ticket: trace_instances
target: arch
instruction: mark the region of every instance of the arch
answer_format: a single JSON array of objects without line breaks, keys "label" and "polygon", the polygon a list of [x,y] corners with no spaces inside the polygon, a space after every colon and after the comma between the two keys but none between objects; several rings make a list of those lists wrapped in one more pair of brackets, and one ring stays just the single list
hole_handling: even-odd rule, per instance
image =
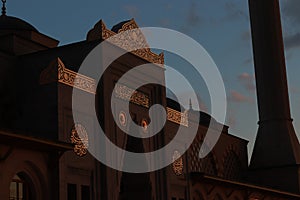
[{"label": "arch", "polygon": [[33,191],[34,195],[33,199],[46,199],[44,200],[50,199],[49,183],[51,181],[47,181],[48,177],[48,169],[46,164],[45,157],[41,153],[37,153],[33,156],[32,152],[26,150],[14,149],[11,155],[7,159],[4,166],[3,165],[3,169],[6,173],[6,176],[3,177],[2,187],[5,191],[3,194],[6,200],[8,199],[10,190],[10,185],[14,177],[17,175],[29,184]]},{"label": "arch", "polygon": [[[29,161],[25,161],[23,165],[22,166],[23,169],[20,169],[16,171],[14,176],[17,175],[27,183],[29,188],[30,192],[32,195],[30,199],[31,200],[45,199],[49,198],[49,197],[45,195],[47,191],[46,187],[45,189],[46,184],[45,180],[42,174],[38,168],[38,167]],[[12,177],[11,181],[13,179]]]},{"label": "arch", "polygon": [[37,199],[34,186],[31,179],[25,173],[21,172],[19,173],[17,173],[13,178],[10,184],[10,188],[9,199],[13,199],[32,200]]}]

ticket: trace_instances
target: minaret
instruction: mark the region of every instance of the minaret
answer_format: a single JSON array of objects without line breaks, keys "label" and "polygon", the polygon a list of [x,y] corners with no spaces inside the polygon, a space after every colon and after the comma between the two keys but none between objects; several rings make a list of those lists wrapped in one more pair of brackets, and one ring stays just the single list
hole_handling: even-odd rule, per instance
[{"label": "minaret", "polygon": [[279,6],[278,0],[249,0],[249,4],[252,34],[255,69],[259,118],[259,126],[254,148],[250,164],[250,176],[252,180],[259,184],[283,190],[294,192],[299,192],[300,148],[291,119],[287,83],[285,62]]}]

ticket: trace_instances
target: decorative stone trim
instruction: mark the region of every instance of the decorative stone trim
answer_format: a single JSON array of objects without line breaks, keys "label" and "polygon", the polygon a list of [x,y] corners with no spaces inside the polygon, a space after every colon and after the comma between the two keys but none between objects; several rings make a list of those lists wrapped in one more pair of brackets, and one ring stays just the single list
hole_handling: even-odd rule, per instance
[{"label": "decorative stone trim", "polygon": [[65,84],[90,93],[95,94],[96,92],[96,82],[95,80],[91,78],[75,72],[66,68],[59,58],[58,67],[58,82]]},{"label": "decorative stone trim", "polygon": [[[148,108],[150,107],[150,100],[149,96],[141,92],[135,90],[124,85],[117,83],[115,87],[114,93],[115,97],[128,101],[137,105],[139,105]],[[167,107],[167,120],[168,120],[177,124],[182,125],[188,127],[188,113],[186,112],[180,112],[171,108]]]},{"label": "decorative stone trim", "polygon": [[58,57],[56,60],[52,61],[46,69],[41,72],[40,77],[40,84],[47,84],[53,82],[57,82],[79,89],[85,91],[89,93],[95,94],[97,85],[95,80],[91,78],[73,71],[66,68],[62,61]]},{"label": "decorative stone trim", "polygon": [[188,127],[188,113],[186,112],[183,113],[168,107],[167,108],[167,120],[171,121],[180,125],[182,125]]},{"label": "decorative stone trim", "polygon": [[176,150],[175,150],[173,154],[172,161],[173,161],[172,166],[173,171],[175,175],[179,176],[183,174],[183,170],[184,166],[183,159],[180,153]]},{"label": "decorative stone trim", "polygon": [[80,124],[75,124],[72,129],[70,139],[72,144],[74,144],[74,150],[75,154],[81,157],[86,155],[87,153],[87,149],[89,144],[88,135],[86,129]]},{"label": "decorative stone trim", "polygon": [[115,97],[128,101],[137,105],[143,106],[144,107],[149,108],[150,104],[150,100],[149,96],[141,92],[135,90],[124,85],[118,84],[118,82],[115,86]]}]

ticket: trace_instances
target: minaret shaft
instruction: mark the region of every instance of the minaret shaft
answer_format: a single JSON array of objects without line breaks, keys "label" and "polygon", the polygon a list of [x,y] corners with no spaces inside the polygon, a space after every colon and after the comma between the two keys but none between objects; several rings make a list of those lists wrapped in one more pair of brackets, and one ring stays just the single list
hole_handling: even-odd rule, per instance
[{"label": "minaret shaft", "polygon": [[262,123],[264,120],[281,119],[290,120],[290,112],[288,96],[284,52],[283,47],[282,32],[281,28],[279,6],[277,0],[265,0],[261,1],[255,0],[251,0],[250,6],[251,14],[251,22],[253,43],[255,66],[259,112],[259,118]]},{"label": "minaret shaft", "polygon": [[[278,0],[249,0],[249,4],[251,24],[253,47],[255,70],[258,106],[259,114],[259,127],[251,160],[250,167],[255,172],[253,177],[262,184],[276,187],[280,189],[287,189],[291,191],[299,192],[299,174],[298,165],[300,161],[300,147],[293,126],[290,111],[287,82],[282,32],[280,16],[280,12]],[[284,182],[284,173],[288,176],[293,178]]]}]

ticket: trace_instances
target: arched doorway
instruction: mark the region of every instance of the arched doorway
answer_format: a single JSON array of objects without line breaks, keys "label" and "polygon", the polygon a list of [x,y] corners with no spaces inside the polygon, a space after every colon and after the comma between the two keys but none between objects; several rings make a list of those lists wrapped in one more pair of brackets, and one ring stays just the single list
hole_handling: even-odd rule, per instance
[{"label": "arched doorway", "polygon": [[[123,172],[122,175],[120,189],[119,200],[151,200],[151,187],[149,173],[127,173]],[[133,137],[127,134],[126,150],[132,152],[141,153],[145,152],[144,149],[143,140],[140,138]],[[146,166],[147,164],[146,157],[145,159],[137,161],[131,161],[134,162],[145,163]],[[126,153],[123,159],[128,161],[128,158],[126,158]],[[136,131],[134,130],[133,130],[131,126],[129,131]],[[126,165],[126,162],[123,164]]]},{"label": "arched doorway", "polygon": [[22,173],[15,174],[10,184],[10,187],[9,200],[32,200],[36,199],[34,195],[34,189],[31,182],[26,175]]}]

